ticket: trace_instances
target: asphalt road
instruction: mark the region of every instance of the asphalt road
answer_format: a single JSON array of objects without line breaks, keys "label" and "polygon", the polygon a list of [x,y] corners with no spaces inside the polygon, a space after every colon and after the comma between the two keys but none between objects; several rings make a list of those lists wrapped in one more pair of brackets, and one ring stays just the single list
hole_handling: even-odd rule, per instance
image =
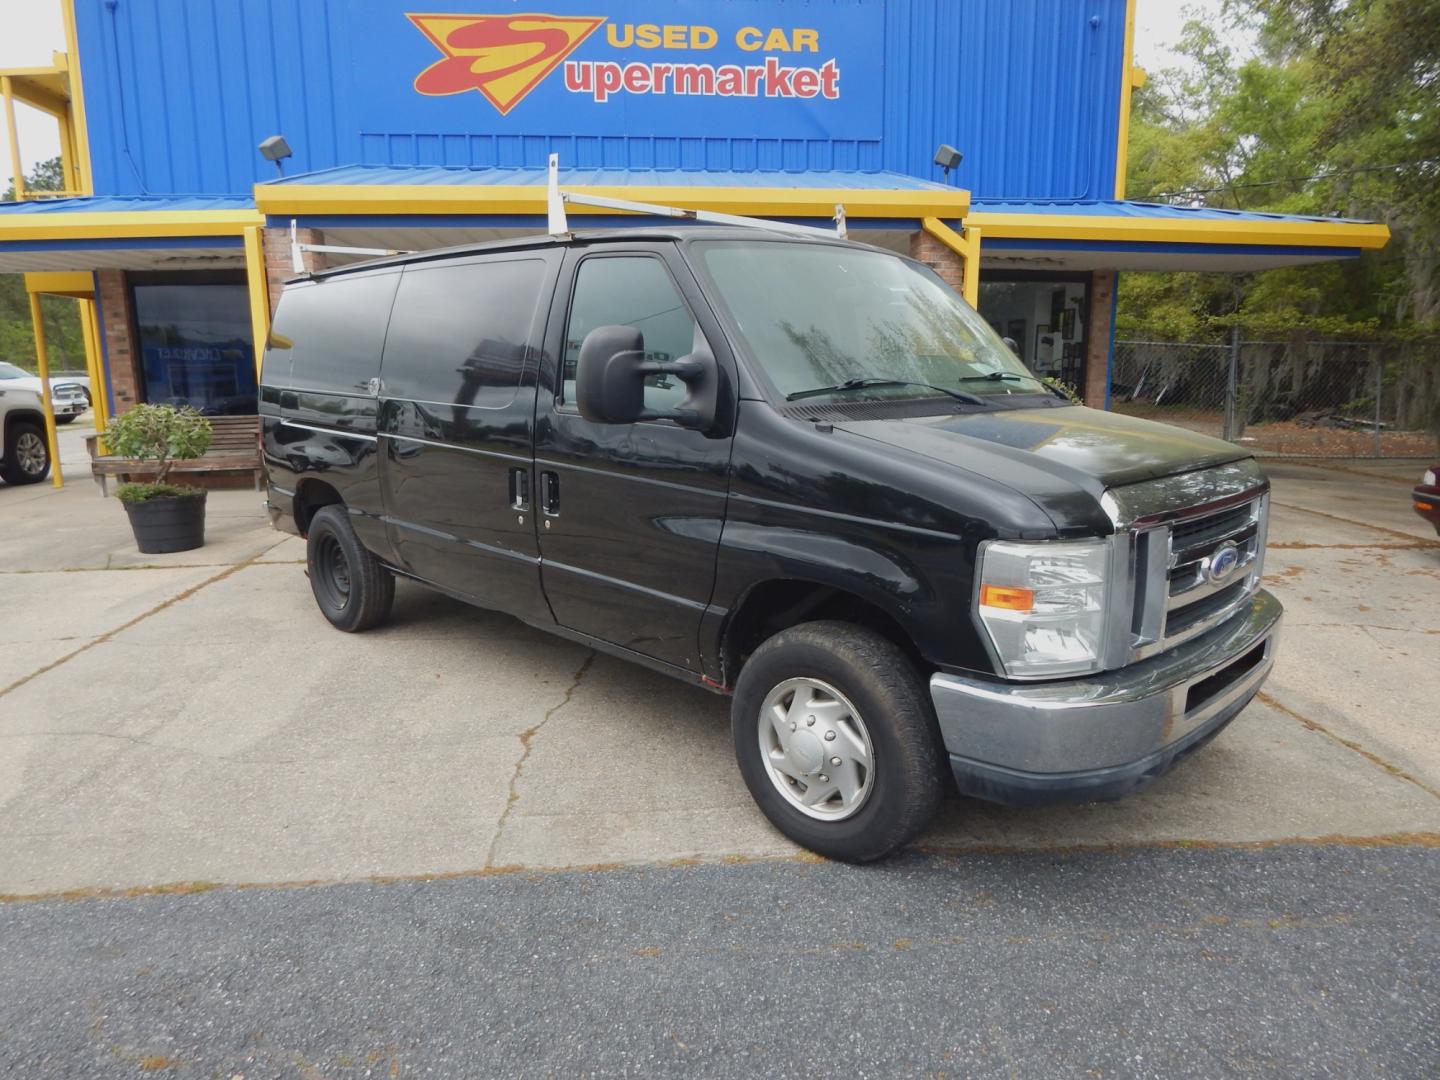
[{"label": "asphalt road", "polygon": [[449,879],[19,902],[0,905],[0,1075],[29,1077],[135,1076],[148,1070],[182,1076],[243,1077],[653,1075],[742,1076],[1434,1076],[1440,1068],[1440,849],[1417,846],[1288,845],[1271,847],[909,856],[865,869],[797,860],[472,876]]}]

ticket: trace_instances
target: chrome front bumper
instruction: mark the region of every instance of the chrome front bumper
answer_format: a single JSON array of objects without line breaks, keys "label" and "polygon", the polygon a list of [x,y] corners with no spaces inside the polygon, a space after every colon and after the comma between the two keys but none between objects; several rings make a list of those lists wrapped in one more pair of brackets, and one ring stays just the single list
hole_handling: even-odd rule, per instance
[{"label": "chrome front bumper", "polygon": [[1149,781],[1222,729],[1253,698],[1273,666],[1282,611],[1279,601],[1263,589],[1224,623],[1204,635],[1150,659],[1085,679],[1048,683],[1015,684],[936,673],[930,681],[932,699],[957,783],[964,794],[1014,804],[1117,798]]}]

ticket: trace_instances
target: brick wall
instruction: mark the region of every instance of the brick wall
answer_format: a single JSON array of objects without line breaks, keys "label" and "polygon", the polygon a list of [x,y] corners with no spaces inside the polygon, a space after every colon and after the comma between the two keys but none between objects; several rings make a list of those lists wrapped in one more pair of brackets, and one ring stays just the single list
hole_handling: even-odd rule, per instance
[{"label": "brick wall", "polygon": [[1086,405],[1096,408],[1104,408],[1107,384],[1107,369],[1112,331],[1112,308],[1118,273],[1112,270],[1098,270],[1092,274],[1086,347],[1084,385],[1080,390]]},{"label": "brick wall", "polygon": [[[289,228],[265,228],[263,232],[262,241],[271,314],[273,318],[285,281],[296,276],[292,261]],[[320,244],[324,242],[323,233],[319,230],[297,229],[297,238],[301,243]],[[312,271],[324,268],[325,264],[323,255],[307,251],[302,256],[306,270]]]},{"label": "brick wall", "polygon": [[102,270],[97,272],[98,297],[102,313],[101,331],[104,341],[105,358],[114,398],[114,414],[122,413],[142,400],[139,348],[134,339],[131,299],[125,272],[118,270]]},{"label": "brick wall", "polygon": [[909,255],[913,258],[924,263],[933,269],[948,284],[959,293],[963,289],[963,263],[958,254],[933,235],[922,230],[911,234]]}]

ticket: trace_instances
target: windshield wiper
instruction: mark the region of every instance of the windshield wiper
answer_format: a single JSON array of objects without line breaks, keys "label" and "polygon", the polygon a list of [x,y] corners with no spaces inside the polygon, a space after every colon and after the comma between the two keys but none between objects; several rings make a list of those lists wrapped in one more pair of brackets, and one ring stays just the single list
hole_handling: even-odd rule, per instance
[{"label": "windshield wiper", "polygon": [[996,370],[982,375],[963,376],[958,381],[999,381],[1006,380],[1023,381],[1027,380],[1043,384],[1040,379],[1033,376],[1000,370]]},{"label": "windshield wiper", "polygon": [[818,387],[786,394],[787,402],[828,393],[850,391],[872,387],[889,386],[916,386],[933,390],[969,404],[983,405],[990,404],[983,397],[963,391],[918,381],[884,378],[850,378],[834,385]]}]

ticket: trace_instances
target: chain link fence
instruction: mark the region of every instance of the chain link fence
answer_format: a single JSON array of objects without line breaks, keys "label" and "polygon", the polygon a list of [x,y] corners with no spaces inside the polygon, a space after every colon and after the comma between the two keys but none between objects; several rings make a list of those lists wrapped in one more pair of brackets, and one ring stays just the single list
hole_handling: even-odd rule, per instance
[{"label": "chain link fence", "polygon": [[1115,341],[1110,408],[1115,411],[1166,422],[1239,443],[1261,455],[1296,457],[1434,457],[1440,444],[1440,339],[1321,340],[1298,336],[1288,340],[1246,340],[1239,331],[1228,342],[1198,343],[1135,339]]}]

